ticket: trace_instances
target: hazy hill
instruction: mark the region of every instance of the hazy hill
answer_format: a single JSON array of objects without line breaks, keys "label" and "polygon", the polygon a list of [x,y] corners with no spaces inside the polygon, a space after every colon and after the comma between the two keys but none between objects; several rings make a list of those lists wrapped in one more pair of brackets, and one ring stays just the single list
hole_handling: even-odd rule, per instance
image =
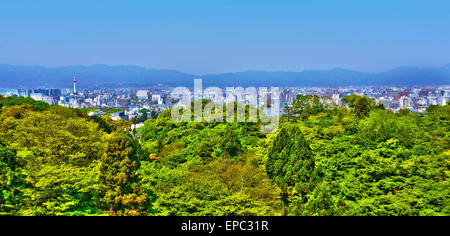
[{"label": "hazy hill", "polygon": [[0,65],[0,88],[34,87],[70,87],[72,83],[72,77],[77,75],[79,87],[111,87],[115,86],[132,87],[149,86],[162,83],[171,86],[193,86],[193,78],[202,78],[204,86],[241,86],[245,87],[252,86],[317,86],[326,87],[349,86],[390,85],[450,85],[450,64],[442,67],[434,68],[400,67],[393,70],[381,73],[368,73],[348,70],[339,68],[331,70],[313,70],[300,72],[278,71],[250,71],[220,74],[213,74],[200,76],[192,75],[173,70],[157,70],[134,66],[109,66],[103,65],[81,66],[71,66],[55,68],[49,68],[37,66],[22,66]]},{"label": "hazy hill", "polygon": [[187,81],[193,76],[173,70],[153,70],[135,66],[109,66],[103,65],[81,66],[71,66],[55,68],[50,68],[34,66],[20,66],[0,65],[0,87],[8,87],[12,88],[19,87],[71,87],[73,76],[76,75],[80,87],[90,87],[127,86],[134,86],[151,85],[170,81],[175,84],[180,82]]}]

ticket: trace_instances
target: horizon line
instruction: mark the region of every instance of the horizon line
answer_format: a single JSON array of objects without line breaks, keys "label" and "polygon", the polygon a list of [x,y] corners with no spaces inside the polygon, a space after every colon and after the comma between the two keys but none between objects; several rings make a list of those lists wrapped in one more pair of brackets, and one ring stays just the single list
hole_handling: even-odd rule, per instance
[{"label": "horizon line", "polygon": [[28,67],[37,67],[49,69],[56,69],[68,67],[92,67],[96,66],[115,67],[135,67],[142,68],[147,70],[164,71],[172,71],[181,73],[193,76],[201,76],[216,75],[231,74],[251,72],[261,72],[274,73],[278,72],[291,73],[299,73],[315,71],[326,71],[343,70],[351,72],[355,72],[375,74],[383,73],[391,71],[402,68],[432,69],[444,68],[445,67],[450,66],[450,63],[445,64],[440,66],[431,67],[421,66],[397,66],[390,69],[385,70],[377,72],[371,72],[353,69],[349,69],[342,67],[335,67],[324,69],[305,69],[300,71],[292,70],[259,70],[251,69],[239,71],[227,72],[211,73],[197,74],[185,72],[177,69],[160,69],[143,66],[127,64],[117,65],[111,65],[100,63],[85,65],[78,64],[59,66],[54,66],[32,65],[15,65],[7,63],[0,63],[0,66]]}]

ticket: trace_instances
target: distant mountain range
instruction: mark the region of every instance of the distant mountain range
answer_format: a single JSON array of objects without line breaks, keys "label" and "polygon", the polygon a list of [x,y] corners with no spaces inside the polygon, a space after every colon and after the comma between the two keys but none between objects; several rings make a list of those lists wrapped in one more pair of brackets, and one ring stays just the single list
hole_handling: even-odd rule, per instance
[{"label": "distant mountain range", "polygon": [[72,86],[72,78],[76,74],[79,87],[89,88],[102,87],[142,87],[163,84],[169,86],[184,86],[193,87],[193,78],[203,78],[203,87],[215,86],[219,87],[232,86],[240,86],[244,87],[257,86],[302,87],[310,86],[325,87],[354,86],[417,86],[450,85],[450,64],[437,68],[400,67],[386,72],[378,73],[368,73],[348,70],[339,68],[330,70],[313,70],[300,72],[278,71],[250,71],[221,74],[212,74],[200,76],[192,75],[174,70],[157,70],[134,66],[111,66],[103,65],[81,66],[72,66],[53,68],[49,68],[37,66],[17,66],[0,64],[0,88],[36,88],[40,87],[55,88],[64,88]]}]

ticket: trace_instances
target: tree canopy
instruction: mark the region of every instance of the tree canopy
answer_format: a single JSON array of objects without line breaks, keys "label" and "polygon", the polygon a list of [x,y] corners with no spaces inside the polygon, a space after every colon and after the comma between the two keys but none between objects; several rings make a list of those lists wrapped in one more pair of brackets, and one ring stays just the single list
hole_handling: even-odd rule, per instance
[{"label": "tree canopy", "polygon": [[[208,122],[208,117],[199,122],[175,122],[171,117],[171,108],[160,114],[151,114],[142,128],[132,133],[131,123],[123,120],[114,121],[108,117],[90,117],[81,110],[46,104],[22,97],[0,97],[0,215],[133,215],[211,216],[320,215],[450,215],[450,185],[449,178],[450,148],[450,104],[443,106],[430,106],[425,113],[416,113],[406,110],[395,113],[376,107],[372,100],[361,96],[353,95],[343,99],[350,109],[343,106],[325,107],[317,96],[298,96],[276,133],[268,134],[261,133],[262,122]],[[239,107],[249,111],[250,107],[237,104],[229,104],[235,108]],[[201,101],[204,107],[207,101]]]}]

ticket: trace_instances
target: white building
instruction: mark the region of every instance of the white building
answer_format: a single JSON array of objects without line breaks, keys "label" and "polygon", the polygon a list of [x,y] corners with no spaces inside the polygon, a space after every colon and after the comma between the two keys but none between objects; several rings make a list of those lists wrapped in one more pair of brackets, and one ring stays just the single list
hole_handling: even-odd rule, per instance
[{"label": "white building", "polygon": [[161,98],[161,95],[155,95],[157,94],[153,95],[152,96],[152,101],[155,102],[157,102],[160,106],[163,102]]},{"label": "white building", "polygon": [[437,104],[441,106],[442,106],[446,105],[447,99],[444,97],[439,98],[437,100]]},{"label": "white building", "polygon": [[140,99],[148,99],[148,90],[138,90],[136,96]]},{"label": "white building", "polygon": [[139,123],[137,124],[132,124],[131,127],[132,130],[138,129],[144,126],[144,123]]},{"label": "white building", "polygon": [[338,94],[333,94],[332,97],[332,99],[335,105],[340,106],[342,105],[342,100],[341,102],[340,95]]},{"label": "white building", "polygon": [[402,96],[400,99],[400,108],[408,108],[412,107],[411,104],[412,106],[412,102],[411,98],[410,98],[406,96]]},{"label": "white building", "polygon": [[32,93],[30,96],[31,98],[37,101],[43,101],[44,96],[43,95],[42,93]]}]

